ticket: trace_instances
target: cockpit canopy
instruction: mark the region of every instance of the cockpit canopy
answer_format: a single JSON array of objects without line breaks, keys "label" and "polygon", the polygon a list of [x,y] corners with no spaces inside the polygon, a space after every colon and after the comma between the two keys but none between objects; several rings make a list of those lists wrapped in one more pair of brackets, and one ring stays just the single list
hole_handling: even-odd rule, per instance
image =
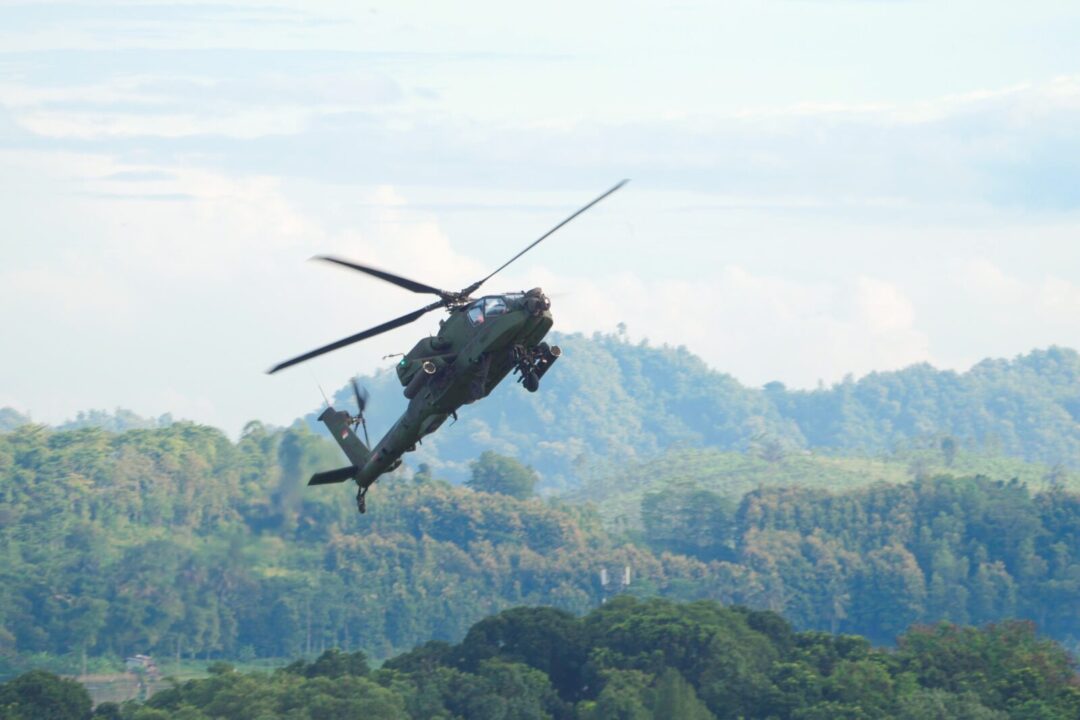
[{"label": "cockpit canopy", "polygon": [[502,315],[508,312],[511,304],[523,297],[521,293],[482,297],[467,307],[466,311],[469,322],[473,325],[479,325],[484,323],[486,319]]}]

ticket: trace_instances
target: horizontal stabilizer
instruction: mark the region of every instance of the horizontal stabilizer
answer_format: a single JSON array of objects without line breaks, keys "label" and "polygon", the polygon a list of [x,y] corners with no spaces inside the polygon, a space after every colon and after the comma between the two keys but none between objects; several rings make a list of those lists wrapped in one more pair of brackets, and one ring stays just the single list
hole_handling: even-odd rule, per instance
[{"label": "horizontal stabilizer", "polygon": [[333,470],[316,473],[311,477],[308,484],[309,486],[339,483],[356,477],[359,469],[355,466],[349,466]]}]

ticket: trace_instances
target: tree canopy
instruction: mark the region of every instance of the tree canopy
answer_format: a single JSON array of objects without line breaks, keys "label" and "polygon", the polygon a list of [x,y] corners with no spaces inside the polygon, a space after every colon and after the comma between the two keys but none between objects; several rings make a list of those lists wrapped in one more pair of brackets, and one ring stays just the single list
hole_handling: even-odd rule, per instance
[{"label": "tree canopy", "polygon": [[471,478],[465,484],[478,491],[501,494],[524,500],[532,496],[538,480],[536,472],[530,467],[525,466],[513,458],[500,455],[492,451],[484,451],[479,458],[470,464]]},{"label": "tree canopy", "polygon": [[[330,647],[365,651],[377,661],[427,640],[458,642],[477,619],[514,605],[549,605],[574,613],[588,612],[616,589],[626,567],[631,573],[630,593],[687,600],[712,599],[780,612],[799,629],[857,633],[889,644],[913,622],[981,623],[1025,617],[1071,648],[1080,640],[1080,620],[1073,611],[1080,599],[1080,496],[1057,486],[1035,493],[1019,482],[941,475],[894,483],[848,481],[869,465],[822,464],[817,488],[765,484],[743,495],[681,476],[658,480],[636,496],[644,522],[614,525],[585,504],[476,492],[421,474],[414,479],[400,473],[379,481],[379,502],[360,518],[343,488],[304,489],[303,477],[337,462],[335,447],[301,427],[272,431],[256,423],[235,444],[211,428],[178,423],[161,428],[112,433],[89,427],[65,432],[30,425],[0,436],[0,675],[15,675],[36,657],[51,657],[52,668],[73,671],[135,653],[151,653],[166,661],[313,656]],[[794,457],[779,462],[750,458],[780,479]],[[829,484],[851,488],[837,493],[823,489]]]},{"label": "tree canopy", "polygon": [[[797,631],[775,613],[702,601],[683,604],[621,596],[580,618],[551,608],[514,608],[474,624],[459,644],[428,643],[389,660],[373,672],[362,654],[327,651],[312,662],[298,661],[272,673],[241,673],[219,662],[206,678],[177,683],[144,702],[99,705],[94,717],[121,720],[271,720],[332,720],[337,718],[506,720],[526,717],[541,720],[683,720],[803,720],[807,718],[936,718],[1073,720],[1080,711],[1080,681],[1069,655],[1058,645],[1037,635],[1030,623],[1008,622],[978,629],[946,623],[916,627],[901,636],[895,650],[875,649],[864,637]],[[0,686],[0,716],[6,720],[26,717],[87,718],[88,698],[76,708],[77,715],[17,715],[24,708],[60,707],[40,697],[42,684],[55,688],[76,685],[37,671]]]}]

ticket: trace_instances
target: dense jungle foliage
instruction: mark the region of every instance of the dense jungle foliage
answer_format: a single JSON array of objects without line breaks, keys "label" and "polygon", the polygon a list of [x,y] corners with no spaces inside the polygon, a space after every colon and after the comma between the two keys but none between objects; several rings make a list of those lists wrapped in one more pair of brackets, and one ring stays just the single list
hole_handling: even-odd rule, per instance
[{"label": "dense jungle foliage", "polygon": [[[554,335],[565,354],[544,380],[542,391],[531,395],[508,379],[484,401],[463,409],[460,422],[425,440],[414,459],[432,466],[438,476],[461,482],[468,477],[468,463],[486,449],[512,456],[539,470],[545,488],[577,489],[582,479],[635,460],[644,461],[671,447],[700,447],[744,452],[755,446],[772,447],[776,451],[810,449],[859,455],[889,454],[937,444],[948,437],[956,448],[1080,469],[1080,354],[1057,346],[1008,360],[984,360],[966,372],[941,371],[924,364],[893,372],[880,372],[814,390],[789,390],[776,381],[758,389],[743,386],[731,376],[715,371],[685,349],[631,344],[618,335]],[[389,370],[361,381],[373,392],[369,419],[379,431],[389,426],[406,405],[395,375]],[[336,393],[335,405],[351,408],[351,388]],[[322,431],[314,412],[306,418],[313,430]]]},{"label": "dense jungle foliage", "polygon": [[[816,488],[788,488],[784,462],[753,459],[733,481],[758,488],[740,497],[690,480],[681,472],[666,480],[661,473],[640,492],[638,523],[617,527],[587,505],[485,492],[442,482],[426,471],[388,476],[372,490],[369,515],[357,516],[348,487],[304,488],[308,472],[340,464],[337,448],[301,427],[273,431],[253,422],[236,444],[214,429],[177,422],[164,428],[113,433],[90,427],[65,432],[30,425],[0,436],[0,676],[43,664],[69,672],[115,665],[117,659],[133,653],[153,653],[166,670],[179,659],[313,657],[326,648],[362,649],[379,660],[429,639],[458,641],[474,621],[514,605],[550,605],[579,614],[599,606],[629,566],[631,595],[714,600],[780,612],[798,628],[858,633],[889,644],[912,623],[943,620],[969,624],[1023,617],[1072,648],[1080,633],[1080,497],[1057,485],[1035,494],[1021,484],[977,477],[924,476],[907,483],[860,482],[848,459],[794,457],[791,462],[814,462],[825,480]],[[476,461],[474,487],[526,494],[533,474],[514,460],[489,453]],[[834,467],[837,486],[844,491],[823,490]],[[606,570],[613,584],[602,587],[599,571]]]},{"label": "dense jungle foliage", "polygon": [[[326,651],[310,664],[301,660],[272,673],[238,673],[225,663],[215,663],[208,678],[177,683],[142,703],[100,704],[92,717],[113,720],[333,720],[362,717],[377,720],[507,720],[512,719],[605,720],[726,720],[731,719],[814,720],[894,718],[900,720],[1072,720],[1080,714],[1080,680],[1068,655],[1054,642],[1037,637],[1029,623],[1012,622],[975,629],[946,624],[913,628],[901,636],[894,650],[874,649],[864,637],[796,631],[777,614],[703,601],[686,604],[619,597],[581,618],[553,608],[515,608],[473,624],[459,644],[430,641],[371,670],[364,654]],[[90,716],[90,697],[74,683],[36,670],[0,686],[0,720],[84,720]]]}]

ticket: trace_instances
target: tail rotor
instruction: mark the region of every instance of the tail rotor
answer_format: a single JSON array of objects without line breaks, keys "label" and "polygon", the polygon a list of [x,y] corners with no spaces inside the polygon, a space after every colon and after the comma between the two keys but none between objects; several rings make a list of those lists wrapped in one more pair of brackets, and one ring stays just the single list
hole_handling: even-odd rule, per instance
[{"label": "tail rotor", "polygon": [[349,419],[354,431],[359,424],[363,429],[365,445],[370,447],[370,443],[366,424],[365,413],[366,406],[369,399],[369,394],[367,390],[359,386],[356,379],[354,377],[351,381],[357,406],[357,415]]}]

